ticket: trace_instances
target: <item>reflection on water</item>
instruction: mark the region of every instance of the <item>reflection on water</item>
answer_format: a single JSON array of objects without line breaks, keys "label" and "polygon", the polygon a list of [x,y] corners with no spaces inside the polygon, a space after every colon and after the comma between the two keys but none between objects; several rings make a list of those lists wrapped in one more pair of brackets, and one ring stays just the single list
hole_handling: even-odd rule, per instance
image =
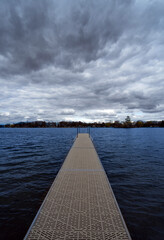
[{"label": "reflection on water", "polygon": [[[113,189],[133,240],[149,240],[153,239],[160,240],[164,239],[164,214],[163,210],[164,202],[164,163],[163,159],[164,153],[163,143],[164,137],[164,129],[158,128],[150,129],[91,129],[91,133],[94,143]],[[0,129],[0,224],[0,239],[14,240],[18,240],[23,238],[47,192],[70,148],[76,135],[77,129]],[[81,129],[82,132],[87,130]]]}]

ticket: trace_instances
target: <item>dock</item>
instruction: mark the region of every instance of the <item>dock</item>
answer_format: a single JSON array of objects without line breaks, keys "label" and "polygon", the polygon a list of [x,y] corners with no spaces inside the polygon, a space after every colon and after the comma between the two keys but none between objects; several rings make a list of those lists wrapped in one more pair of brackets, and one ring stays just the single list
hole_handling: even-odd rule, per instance
[{"label": "dock", "polygon": [[77,137],[53,183],[24,239],[25,240],[106,240],[130,240],[131,238],[120,210],[111,187],[106,174],[90,137],[88,133],[79,133]]}]

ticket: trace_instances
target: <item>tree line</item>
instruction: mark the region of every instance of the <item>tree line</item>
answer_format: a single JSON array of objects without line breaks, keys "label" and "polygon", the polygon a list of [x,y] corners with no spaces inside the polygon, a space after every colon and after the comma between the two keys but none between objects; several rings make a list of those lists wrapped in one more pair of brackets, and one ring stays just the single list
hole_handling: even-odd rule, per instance
[{"label": "tree line", "polygon": [[40,121],[26,122],[21,122],[17,123],[0,125],[1,128],[5,127],[6,128],[66,128],[71,127],[69,128],[88,127],[103,127],[110,128],[108,127],[119,128],[133,128],[152,127],[164,127],[164,120],[160,121],[144,121],[140,120],[133,122],[135,121],[131,121],[130,117],[128,115],[125,119],[125,121],[120,121],[110,122],[112,121],[106,122],[98,122],[88,123],[80,121],[71,121],[51,122]]}]

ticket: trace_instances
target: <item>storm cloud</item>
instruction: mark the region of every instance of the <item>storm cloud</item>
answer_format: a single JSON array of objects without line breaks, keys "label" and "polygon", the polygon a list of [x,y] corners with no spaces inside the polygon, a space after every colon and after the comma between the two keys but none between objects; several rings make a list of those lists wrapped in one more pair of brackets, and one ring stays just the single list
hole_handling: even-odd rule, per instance
[{"label": "storm cloud", "polygon": [[6,0],[0,2],[0,122],[13,122],[29,120],[43,120],[50,121],[71,120],[96,121],[122,120],[129,114],[133,120],[144,119],[160,120],[163,118],[164,106],[163,90],[164,76],[164,1],[155,0],[137,1],[129,0],[89,0],[71,0],[51,1],[47,0],[31,1]]}]

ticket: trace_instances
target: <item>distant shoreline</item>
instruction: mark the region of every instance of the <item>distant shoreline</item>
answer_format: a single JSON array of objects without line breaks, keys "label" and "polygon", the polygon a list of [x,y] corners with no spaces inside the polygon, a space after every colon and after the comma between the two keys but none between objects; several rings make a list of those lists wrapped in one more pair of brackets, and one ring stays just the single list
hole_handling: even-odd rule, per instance
[{"label": "distant shoreline", "polygon": [[137,128],[160,127],[164,127],[164,120],[158,121],[143,121],[139,120],[135,122],[133,122],[130,120],[122,122],[119,121],[111,122],[101,122],[87,123],[79,121],[77,122],[66,121],[56,122],[35,121],[31,122],[23,122],[8,124],[2,124],[1,123],[0,128],[85,128],[89,127],[94,128]]}]

